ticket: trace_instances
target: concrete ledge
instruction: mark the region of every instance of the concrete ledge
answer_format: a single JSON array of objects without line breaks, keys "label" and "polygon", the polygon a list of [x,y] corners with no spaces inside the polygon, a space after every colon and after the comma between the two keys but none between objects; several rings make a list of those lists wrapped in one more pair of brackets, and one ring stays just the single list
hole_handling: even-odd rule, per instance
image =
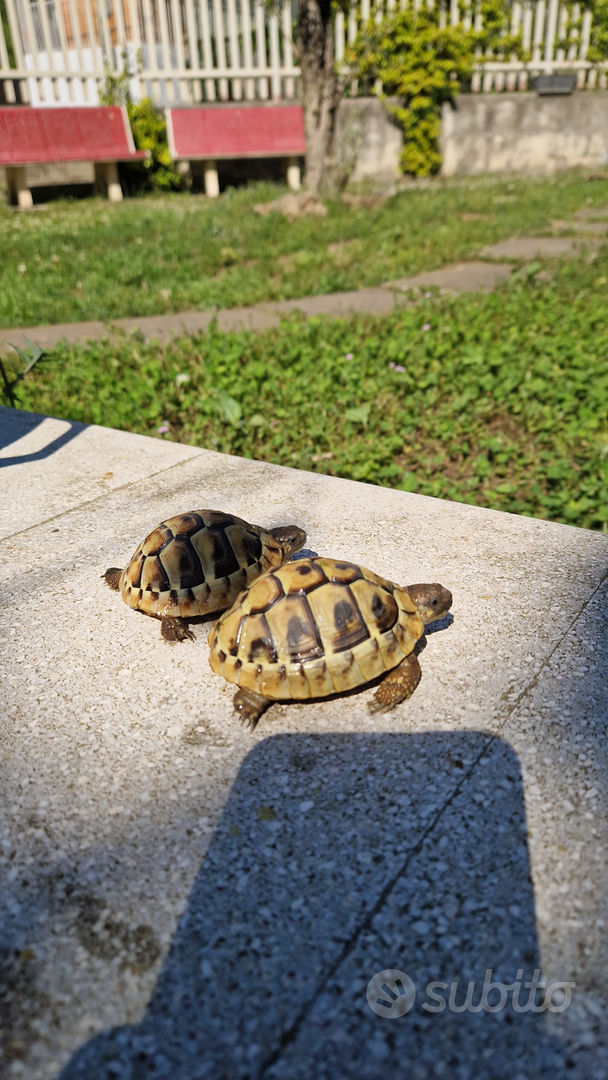
[{"label": "concrete ledge", "polygon": [[[606,755],[608,623],[605,616],[608,536],[101,429],[71,426],[71,441],[56,445],[66,423],[2,409],[2,502],[11,514],[0,549],[2,682],[0,947],[11,996],[2,1020],[7,1078],[114,1080],[141,1075],[186,1080],[201,1076],[308,1078],[401,1076],[404,1061],[416,1062],[415,1076],[489,1077],[497,1059],[508,1076],[598,1077],[606,1067],[608,778]],[[99,577],[108,566],[123,564],[150,527],[172,513],[206,505],[226,508],[266,526],[295,521],[305,527],[312,550],[357,561],[401,582],[440,580],[454,592],[453,617],[431,634],[421,657],[423,679],[412,699],[385,717],[369,714],[369,689],[327,702],[272,707],[252,737],[241,729],[231,709],[232,690],[207,667],[207,624],[196,627],[196,641],[172,647],[160,638],[158,623],[130,611]],[[560,1014],[424,1012],[425,988],[430,981],[459,982],[458,1004],[473,980],[478,998],[487,968],[509,985],[539,968],[545,978],[576,982],[570,1009]],[[378,971],[390,968],[406,972],[418,988],[413,1012],[394,1025],[373,1014],[366,1001],[366,985]],[[108,469],[115,469],[115,490],[103,487]]]}]

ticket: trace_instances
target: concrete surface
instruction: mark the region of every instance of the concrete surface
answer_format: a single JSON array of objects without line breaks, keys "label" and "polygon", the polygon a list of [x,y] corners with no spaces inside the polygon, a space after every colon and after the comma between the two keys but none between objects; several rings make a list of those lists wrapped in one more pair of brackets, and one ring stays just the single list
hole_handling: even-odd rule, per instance
[{"label": "concrete surface", "polygon": [[[57,423],[3,409],[2,509],[12,517],[1,548],[2,772],[0,931],[2,1076],[98,1080],[382,1077],[530,1078],[608,1078],[607,851],[607,536],[95,428],[81,428],[57,448]],[[454,593],[453,615],[427,635],[421,683],[412,699],[384,717],[369,713],[370,689],[322,703],[272,706],[253,736],[241,729],[231,709],[233,689],[211,673],[207,661],[207,623],[195,627],[196,641],[172,646],[161,639],[157,622],[130,611],[99,577],[109,565],[122,565],[149,528],[171,513],[205,505],[225,508],[266,526],[295,521],[307,529],[310,549],[355,560],[401,582],[440,580]],[[487,968],[495,981],[528,981],[537,967],[545,978],[576,983],[565,1013],[424,1011],[428,980],[459,983],[458,1006],[474,981],[476,1003]],[[374,1014],[366,1003],[366,985],[383,969],[400,969],[416,983],[417,999],[410,1012],[394,1020]],[[115,464],[114,490],[95,484]],[[135,467],[120,472],[125,452]],[[82,459],[81,489],[73,485]]]},{"label": "concrete surface", "polygon": [[527,173],[536,175],[551,174],[564,169],[605,167],[608,162],[608,90],[596,90],[590,93],[578,92],[568,96],[540,97],[533,93],[466,94],[458,96],[454,105],[445,104],[442,109],[440,148],[442,155],[442,175],[477,175],[487,173]]},{"label": "concrete surface", "polygon": [[0,539],[60,515],[69,507],[81,505],[117,488],[143,480],[171,465],[197,454],[197,449],[185,445],[164,442],[104,428],[17,411],[0,406],[0,502],[3,508],[0,523]]}]

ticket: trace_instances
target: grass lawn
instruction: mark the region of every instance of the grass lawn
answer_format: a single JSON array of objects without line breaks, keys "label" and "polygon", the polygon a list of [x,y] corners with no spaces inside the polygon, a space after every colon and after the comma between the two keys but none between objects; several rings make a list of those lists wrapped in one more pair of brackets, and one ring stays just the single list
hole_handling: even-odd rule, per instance
[{"label": "grass lawn", "polygon": [[328,216],[290,221],[276,214],[263,218],[252,211],[254,203],[274,198],[281,190],[267,183],[234,190],[216,200],[182,194],[128,200],[117,206],[100,199],[51,203],[47,208],[24,214],[0,205],[0,327],[8,327],[151,314],[192,309],[205,310],[362,287],[471,257],[481,246],[513,235],[549,229],[551,217],[564,217],[586,203],[598,205],[608,202],[608,183],[587,183],[579,172],[545,180],[481,180],[441,182],[399,193],[377,209],[354,210],[338,200],[328,202]]},{"label": "grass lawn", "polygon": [[19,383],[20,405],[24,408],[181,441],[287,465],[604,530],[608,520],[608,248],[592,264],[583,259],[556,266],[552,282],[536,283],[535,264],[492,295],[471,294],[454,299],[434,296],[389,318],[293,321],[261,334],[208,334],[162,346],[131,339],[84,348],[58,347]]}]

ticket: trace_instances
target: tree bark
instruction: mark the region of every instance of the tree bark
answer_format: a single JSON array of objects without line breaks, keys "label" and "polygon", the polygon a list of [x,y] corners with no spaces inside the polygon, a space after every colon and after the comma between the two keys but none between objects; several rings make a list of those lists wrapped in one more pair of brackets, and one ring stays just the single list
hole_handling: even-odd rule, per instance
[{"label": "tree bark", "polygon": [[299,0],[296,48],[301,74],[302,99],[306,142],[306,187],[316,193],[324,186],[333,186],[335,179],[335,133],[337,108],[341,95],[335,66],[333,28],[331,16],[331,0]]}]

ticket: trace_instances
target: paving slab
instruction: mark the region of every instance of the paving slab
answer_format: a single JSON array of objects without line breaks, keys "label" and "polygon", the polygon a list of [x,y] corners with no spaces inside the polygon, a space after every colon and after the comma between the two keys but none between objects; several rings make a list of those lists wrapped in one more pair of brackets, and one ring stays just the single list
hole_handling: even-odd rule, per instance
[{"label": "paving slab", "polygon": [[551,220],[552,227],[557,230],[567,230],[581,234],[591,235],[592,234],[605,236],[608,229],[608,222],[593,222],[585,220],[581,221]]},{"label": "paving slab", "polygon": [[491,292],[500,282],[508,279],[514,267],[504,264],[495,264],[479,261],[471,261],[457,264],[414,276],[401,278],[387,282],[383,287],[389,289],[405,291],[433,286],[453,291],[476,291]]},{"label": "paving slab", "polygon": [[278,314],[287,314],[293,311],[298,311],[309,317],[323,315],[338,317],[343,315],[356,314],[382,315],[392,313],[398,301],[390,292],[382,287],[379,287],[307,297],[298,299],[268,302],[258,305],[260,311]]},{"label": "paving slab", "polygon": [[44,349],[50,349],[65,341],[69,344],[105,340],[109,335],[108,327],[102,322],[93,320],[81,322],[20,328],[0,329],[0,347],[3,352],[12,352],[11,346],[15,345],[26,350],[28,339],[34,342]]},{"label": "paving slab", "polygon": [[525,260],[537,258],[553,258],[561,256],[573,256],[585,251],[595,251],[601,247],[601,241],[595,238],[537,237],[513,237],[505,241],[486,246],[480,250],[481,257],[488,259],[508,259]]},{"label": "paving slab", "polygon": [[204,332],[208,328],[214,317],[214,312],[200,312],[173,313],[165,315],[124,318],[113,320],[106,328],[106,335],[110,327],[115,327],[129,334],[140,332],[147,340],[157,339],[161,341],[166,341],[177,335],[184,334],[198,334]]},{"label": "paving slab", "polygon": [[390,314],[401,301],[389,294],[435,285],[455,290],[470,291],[490,291],[510,274],[511,268],[476,261],[393,281],[377,287],[274,302],[270,301],[251,306],[217,311],[172,313],[163,315],[122,318],[103,323],[98,321],[0,330],[0,351],[10,352],[10,345],[27,348],[27,338],[44,348],[51,348],[62,342],[85,344],[110,338],[116,329],[129,334],[139,332],[148,340],[156,339],[164,343],[185,334],[192,335],[205,332],[214,319],[222,332],[259,331],[280,325],[280,317],[298,310],[307,316],[327,315],[336,317],[356,313],[377,315]]},{"label": "paving slab", "polygon": [[[6,988],[0,1022],[3,1075],[44,1080],[229,1077],[415,1076],[607,1078],[607,843],[607,535],[202,451],[172,460],[173,445],[146,439],[167,454],[166,467],[32,526],[24,507],[20,533],[0,543],[3,605],[0,613],[1,701],[0,958]],[[353,560],[402,582],[438,579],[454,592],[453,615],[427,633],[422,680],[413,698],[386,716],[369,712],[370,689],[327,701],[271,707],[252,736],[240,727],[231,709],[232,688],[210,672],[205,622],[194,627],[197,640],[172,646],[161,639],[157,622],[130,611],[99,577],[108,565],[122,565],[151,526],[172,513],[203,505],[226,508],[267,526],[294,521],[306,528],[310,549]],[[474,981],[476,1004],[486,969],[505,983],[529,982],[536,967],[543,978],[576,982],[567,1012],[466,1012],[424,1010],[428,981],[458,984],[457,1007]],[[400,969],[415,982],[416,1001],[409,1013],[393,1019],[371,1012],[366,997],[368,982],[384,969]],[[59,473],[55,458],[67,447],[98,440],[100,469],[112,434],[85,428],[55,454],[4,469],[21,486],[32,468],[32,489]],[[12,413],[13,438],[32,435],[30,417]]]},{"label": "paving slab", "polygon": [[587,219],[604,218],[608,217],[608,207],[584,207],[575,212],[574,217],[581,219]]},{"label": "paving slab", "polygon": [[219,329],[224,332],[247,330],[262,330],[280,324],[280,318],[271,314],[251,307],[230,309],[213,312],[191,312],[136,318],[114,320],[112,325],[128,333],[139,331],[148,340],[157,339],[163,343],[177,336],[188,334],[198,334],[204,332],[215,318]]}]

